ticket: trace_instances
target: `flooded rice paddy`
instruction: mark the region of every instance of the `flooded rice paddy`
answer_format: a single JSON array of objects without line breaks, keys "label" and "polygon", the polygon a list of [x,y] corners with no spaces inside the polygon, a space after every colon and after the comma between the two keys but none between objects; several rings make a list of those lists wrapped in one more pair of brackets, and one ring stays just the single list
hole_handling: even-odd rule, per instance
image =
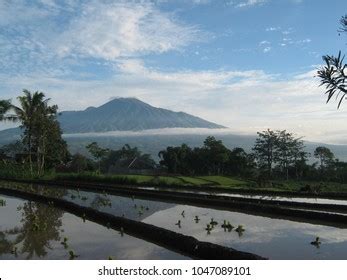
[{"label": "flooded rice paddy", "polygon": [[[119,196],[102,193],[97,193],[52,187],[22,185],[10,183],[0,183],[7,187],[17,188],[66,200],[84,206],[91,207],[100,211],[142,222],[194,237],[201,241],[205,241],[233,248],[238,250],[256,254],[271,259],[347,259],[347,228],[343,228],[283,219],[220,209],[214,209],[206,205],[202,207],[134,197]],[[5,203],[0,207],[0,259],[68,259],[72,257],[79,259],[107,259],[111,257],[115,259],[183,259],[187,257],[141,239],[139,236],[133,237],[86,220],[51,206],[7,196],[0,196]],[[310,245],[316,237],[320,237],[320,246]],[[222,227],[223,222],[231,224],[234,228],[230,230]],[[208,231],[207,226],[212,221],[215,225]],[[240,224],[245,231],[235,231]],[[335,204],[347,203],[345,201],[335,200]]]}]

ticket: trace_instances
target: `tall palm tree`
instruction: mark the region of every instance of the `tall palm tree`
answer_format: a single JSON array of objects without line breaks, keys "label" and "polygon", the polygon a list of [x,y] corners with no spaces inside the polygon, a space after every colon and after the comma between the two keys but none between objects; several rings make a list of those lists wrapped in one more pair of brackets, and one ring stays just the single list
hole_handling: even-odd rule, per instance
[{"label": "tall palm tree", "polygon": [[35,128],[40,120],[43,112],[47,111],[49,99],[44,99],[45,96],[44,93],[36,91],[35,93],[31,93],[31,92],[27,90],[23,90],[23,96],[19,96],[18,99],[20,104],[19,106],[11,105],[11,109],[14,111],[15,115],[10,116],[7,118],[12,120],[21,122],[21,128],[24,129],[24,138],[23,140],[27,147],[29,158],[30,171],[33,175],[33,165],[32,158],[33,150],[33,146],[35,139],[35,132]]},{"label": "tall palm tree", "polygon": [[[57,160],[66,154],[66,144],[61,137],[61,131],[59,123],[57,120],[57,115],[58,105],[49,106],[50,99],[45,99],[45,94],[37,91],[33,93],[27,90],[23,90],[23,95],[18,97],[19,105],[17,106],[13,105],[9,100],[0,100],[0,120],[9,120],[11,121],[20,122],[23,133],[23,144],[25,145],[28,155],[28,159],[30,167],[30,172],[33,176],[33,157],[35,156],[36,160],[37,174],[38,176],[42,175],[46,165],[46,156],[49,155],[48,159],[50,164],[52,163],[52,155],[55,156],[54,160]],[[59,149],[58,156],[56,152],[52,153],[52,149]]]}]

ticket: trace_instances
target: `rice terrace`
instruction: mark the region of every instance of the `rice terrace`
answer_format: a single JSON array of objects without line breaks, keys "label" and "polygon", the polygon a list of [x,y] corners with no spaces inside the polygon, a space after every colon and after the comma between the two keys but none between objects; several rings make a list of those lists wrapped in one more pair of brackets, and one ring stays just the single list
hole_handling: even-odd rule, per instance
[{"label": "rice terrace", "polygon": [[[147,1],[35,1],[0,2],[0,5],[0,201],[0,260],[186,260],[347,260],[347,143],[345,139],[347,76],[343,50],[331,55],[324,54],[346,46],[347,15],[343,15],[344,1],[336,1],[336,7],[318,0],[316,15],[304,1],[219,1]],[[327,22],[316,22],[316,30],[306,25],[306,20],[314,20],[328,16]],[[257,22],[257,8],[265,20]],[[17,15],[10,19],[5,15],[15,10]],[[287,20],[284,11],[296,16]],[[270,2],[274,11],[269,18]],[[206,14],[212,15],[207,22]]]}]

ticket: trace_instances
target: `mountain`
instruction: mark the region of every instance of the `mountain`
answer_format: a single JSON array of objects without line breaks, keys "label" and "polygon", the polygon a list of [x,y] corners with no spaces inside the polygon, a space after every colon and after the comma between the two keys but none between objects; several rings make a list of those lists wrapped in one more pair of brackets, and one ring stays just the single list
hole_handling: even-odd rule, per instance
[{"label": "mountain", "polygon": [[182,112],[175,112],[165,109],[154,107],[135,98],[116,98],[111,101],[99,107],[90,107],[83,111],[63,111],[59,117],[59,120],[64,133],[79,133],[96,132],[119,131],[137,131],[149,129],[170,128],[226,128],[222,126]]}]

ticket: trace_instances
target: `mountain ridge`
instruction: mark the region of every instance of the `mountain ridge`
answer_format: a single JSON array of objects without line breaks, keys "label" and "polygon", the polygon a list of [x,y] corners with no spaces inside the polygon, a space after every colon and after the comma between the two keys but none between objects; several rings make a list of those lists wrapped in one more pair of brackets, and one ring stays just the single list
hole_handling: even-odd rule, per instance
[{"label": "mountain ridge", "polygon": [[154,107],[136,98],[116,98],[98,107],[90,107],[81,111],[63,111],[58,118],[64,133],[78,133],[95,132],[118,131],[138,131],[150,129],[169,128],[225,128],[224,126],[210,122],[198,117],[182,112],[176,112],[166,109]]}]

